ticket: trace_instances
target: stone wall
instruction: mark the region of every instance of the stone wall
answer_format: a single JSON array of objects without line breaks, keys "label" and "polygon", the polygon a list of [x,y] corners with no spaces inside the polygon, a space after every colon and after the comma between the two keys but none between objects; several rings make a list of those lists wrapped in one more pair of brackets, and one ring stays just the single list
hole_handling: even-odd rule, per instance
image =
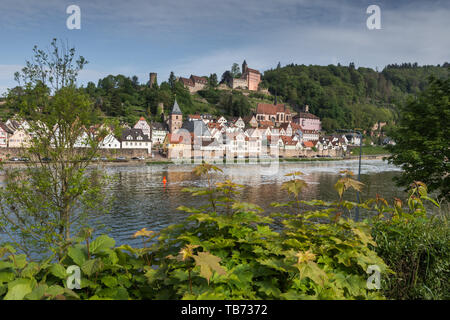
[{"label": "stone wall", "polygon": [[[124,157],[129,159],[133,157],[137,157],[142,156],[147,158],[152,156],[147,149],[100,149],[98,153],[100,157],[113,157],[111,158],[120,157]],[[8,159],[12,157],[20,157],[24,155],[24,149],[20,148],[0,148],[0,158],[3,160]]]}]

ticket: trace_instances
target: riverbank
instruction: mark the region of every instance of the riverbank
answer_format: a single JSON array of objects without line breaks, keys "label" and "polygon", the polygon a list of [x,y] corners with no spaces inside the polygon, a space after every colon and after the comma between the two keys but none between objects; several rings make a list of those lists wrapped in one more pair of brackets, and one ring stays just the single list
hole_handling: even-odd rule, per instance
[{"label": "riverbank", "polygon": [[[132,160],[110,161],[95,161],[91,163],[91,166],[133,166],[156,165],[165,165],[176,164],[176,162],[169,160],[161,160],[161,158],[157,160],[146,159],[148,160]],[[349,161],[358,160],[360,156],[352,156],[348,157],[325,157],[303,158],[280,158],[277,160],[281,163],[286,162],[286,163],[293,162],[318,162],[341,161]],[[3,161],[2,165],[6,167],[25,167],[27,163],[20,161]],[[390,155],[362,155],[361,160],[382,160]],[[232,162],[223,158],[222,163],[249,163],[249,159],[234,159]],[[256,161],[259,163],[267,163],[276,161],[276,159],[263,158]],[[191,160],[191,164],[198,164],[198,161]],[[220,160],[214,162],[220,164]],[[186,160],[183,164],[189,164]]]}]

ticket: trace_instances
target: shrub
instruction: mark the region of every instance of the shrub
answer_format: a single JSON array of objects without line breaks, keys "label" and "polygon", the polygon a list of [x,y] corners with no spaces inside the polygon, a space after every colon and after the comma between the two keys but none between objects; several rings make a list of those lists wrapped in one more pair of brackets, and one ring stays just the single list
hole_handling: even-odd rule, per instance
[{"label": "shrub", "polygon": [[[190,214],[183,224],[173,225],[157,233],[143,229],[135,233],[135,237],[143,237],[143,247],[138,249],[125,245],[116,248],[114,240],[104,235],[91,241],[92,230],[86,229],[67,250],[67,254],[57,261],[47,260],[39,263],[28,261],[25,255],[16,254],[13,248],[4,245],[0,252],[0,297],[7,299],[278,299],[373,299],[384,298],[380,292],[368,290],[366,286],[366,270],[368,265],[377,264],[383,272],[388,271],[384,263],[367,244],[373,243],[368,225],[355,222],[344,217],[345,211],[351,209],[355,204],[342,200],[342,195],[347,188],[360,188],[359,183],[348,176],[340,179],[336,185],[339,195],[339,201],[332,203],[317,201],[307,202],[300,200],[300,191],[307,184],[296,174],[282,187],[295,197],[292,202],[272,204],[279,209],[287,208],[288,213],[281,212],[269,217],[257,205],[241,202],[236,199],[240,186],[228,181],[212,185],[212,173],[221,169],[205,164],[195,168],[195,174],[207,176],[208,188],[193,188],[184,190],[196,196],[207,196],[210,204],[197,208],[179,207]],[[82,271],[81,290],[69,290],[65,282],[67,267],[71,265],[78,265]],[[300,210],[300,204],[307,204],[315,210]],[[149,247],[150,240],[158,236],[158,240]]]},{"label": "shrub", "polygon": [[[179,207],[190,214],[186,223],[173,226],[163,231],[152,251],[159,268],[148,273],[150,285],[157,289],[155,298],[164,299],[370,299],[384,298],[380,293],[368,290],[366,286],[366,270],[368,265],[377,264],[384,273],[388,269],[381,259],[367,245],[372,242],[369,226],[341,217],[343,208],[352,208],[355,204],[341,200],[335,203],[326,203],[321,201],[307,202],[299,200],[299,193],[306,183],[294,175],[294,179],[285,183],[283,187],[295,196],[295,201],[287,203],[273,203],[278,208],[289,208],[290,213],[280,213],[270,217],[262,215],[262,209],[256,205],[237,201],[235,197],[240,186],[228,181],[209,188],[189,188],[185,190],[196,196],[207,196],[211,203],[201,208]],[[203,165],[196,168],[196,174],[210,176],[212,171],[221,171],[215,166]],[[349,178],[345,178],[336,185],[342,195],[345,188],[357,186],[357,182]],[[301,203],[313,206],[328,207],[322,210],[296,211]],[[273,229],[276,218],[282,229],[278,232]]]},{"label": "shrub", "polygon": [[[354,222],[346,216],[357,204],[344,200],[343,194],[349,189],[361,190],[362,183],[354,180],[350,172],[345,172],[335,185],[338,195],[335,202],[301,200],[301,192],[307,183],[300,178],[301,172],[287,174],[293,178],[283,183],[283,189],[292,195],[292,202],[271,204],[280,211],[268,216],[256,205],[237,200],[240,186],[230,181],[212,184],[212,175],[220,169],[207,163],[194,168],[195,173],[206,177],[208,188],[186,188],[194,196],[206,196],[210,202],[198,208],[179,207],[190,214],[182,224],[172,225],[158,233],[143,229],[133,235],[142,239],[142,248],[133,248],[127,245],[116,247],[113,239],[105,235],[92,239],[92,229],[84,229],[66,250],[66,254],[57,260],[53,257],[38,263],[31,261],[23,254],[19,254],[10,245],[0,246],[0,298],[7,299],[317,299],[352,299],[415,298],[448,298],[448,226],[437,220],[427,218],[422,201],[428,198],[424,184],[416,184],[408,201],[409,211],[404,211],[399,200],[391,208],[385,200],[379,197],[358,206],[379,212],[377,218],[372,221],[374,228],[365,222]],[[367,289],[368,266],[378,265],[382,276],[382,290]],[[81,289],[67,289],[67,268],[74,265],[81,269]]]},{"label": "shrub", "polygon": [[416,181],[413,185],[408,203],[409,212],[404,212],[398,199],[392,215],[388,220],[377,219],[374,223],[372,233],[377,245],[374,250],[390,267],[395,273],[388,278],[383,290],[387,297],[393,299],[450,299],[450,285],[448,280],[450,276],[450,236],[447,213],[442,216],[427,217],[422,201],[428,199],[426,185]]}]

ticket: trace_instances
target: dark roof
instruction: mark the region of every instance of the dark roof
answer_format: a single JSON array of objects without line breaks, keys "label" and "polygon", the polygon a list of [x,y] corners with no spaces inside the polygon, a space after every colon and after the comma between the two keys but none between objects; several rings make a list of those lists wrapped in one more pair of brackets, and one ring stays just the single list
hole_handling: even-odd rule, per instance
[{"label": "dark roof", "polygon": [[152,122],[151,126],[152,130],[155,130],[168,131],[168,127],[166,123],[154,122]]},{"label": "dark roof", "polygon": [[1,122],[0,123],[0,127],[5,131],[8,133],[12,134],[13,132],[5,123]]},{"label": "dark roof", "polygon": [[182,126],[182,128],[187,130],[187,131],[191,133],[195,133],[195,135],[200,136],[210,135],[210,132],[206,124],[202,121],[185,121]]},{"label": "dark roof", "polygon": [[180,108],[176,100],[177,99],[175,99],[171,114],[175,114],[182,115],[181,109]]},{"label": "dark roof", "polygon": [[[131,129],[127,129],[123,130],[122,135],[120,140],[123,141],[130,141],[149,142],[150,140],[151,139],[147,135],[143,133],[142,129],[137,129],[133,128]],[[129,136],[131,135],[133,139],[132,140],[128,140],[127,137]],[[138,140],[138,137],[142,137],[143,138],[142,140]]]}]

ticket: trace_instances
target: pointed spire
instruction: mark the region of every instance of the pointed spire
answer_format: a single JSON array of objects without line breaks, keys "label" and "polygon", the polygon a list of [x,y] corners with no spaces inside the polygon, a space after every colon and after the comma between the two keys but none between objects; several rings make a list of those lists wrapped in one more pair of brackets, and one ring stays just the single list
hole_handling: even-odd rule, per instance
[{"label": "pointed spire", "polygon": [[181,109],[180,108],[176,100],[176,97],[175,100],[172,110],[171,114],[177,114],[182,115]]}]

